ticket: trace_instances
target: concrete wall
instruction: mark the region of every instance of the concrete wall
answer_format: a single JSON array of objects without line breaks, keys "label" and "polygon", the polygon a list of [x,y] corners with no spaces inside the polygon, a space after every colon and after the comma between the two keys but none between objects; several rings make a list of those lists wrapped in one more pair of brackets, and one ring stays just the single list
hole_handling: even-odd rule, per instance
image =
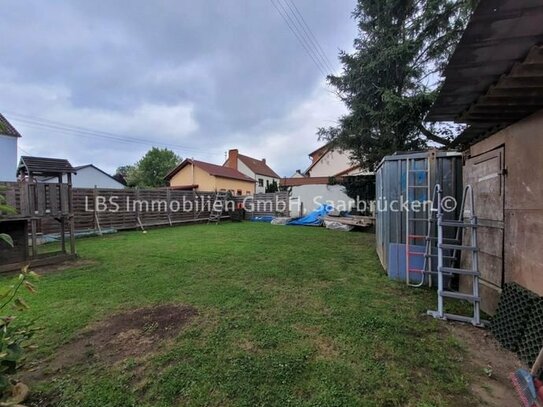
[{"label": "concrete wall", "polygon": [[12,136],[0,135],[0,181],[9,181],[11,182],[16,181],[17,155],[17,142],[18,138]]},{"label": "concrete wall", "polygon": [[[514,282],[538,294],[543,295],[543,160],[543,110],[525,119],[472,146],[467,152],[470,157],[475,157],[503,146],[505,167],[504,188],[505,195],[504,206],[503,260],[504,264],[504,282]],[[489,310],[491,314],[499,296],[499,290],[494,290],[486,293],[488,302],[492,304]],[[478,241],[485,238],[481,235]]]},{"label": "concrete wall", "polygon": [[[303,203],[304,214],[310,212],[320,205],[314,202],[316,200],[321,204],[329,202],[335,207],[340,210],[349,210],[354,204],[354,200],[344,193],[345,189],[342,185],[329,185],[313,184],[311,185],[293,186],[291,192],[291,213],[295,216],[299,213],[300,203]],[[339,206],[343,204],[343,208]]]}]

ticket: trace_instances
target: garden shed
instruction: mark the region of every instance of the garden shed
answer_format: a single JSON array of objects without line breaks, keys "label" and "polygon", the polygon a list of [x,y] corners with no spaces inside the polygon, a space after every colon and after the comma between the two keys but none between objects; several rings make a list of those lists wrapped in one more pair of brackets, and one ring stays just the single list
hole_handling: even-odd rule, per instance
[{"label": "garden shed", "polygon": [[[408,236],[426,236],[430,209],[429,205],[418,208],[411,208],[408,204],[417,201],[423,203],[432,199],[432,192],[436,184],[440,184],[443,190],[444,196],[450,196],[457,200],[461,199],[462,191],[462,154],[457,152],[430,150],[429,151],[406,153],[397,153],[383,158],[376,171],[376,240],[377,252],[381,263],[391,278],[402,280],[406,280],[406,270],[408,266],[421,268],[423,266],[415,264],[423,261],[422,256],[412,257],[407,263],[408,251],[424,253],[424,242],[421,238],[408,240]],[[455,209],[446,215],[452,219],[457,218],[457,213]],[[411,250],[406,251],[406,241],[412,246]]]},{"label": "garden shed", "polygon": [[[539,296],[543,296],[543,252],[540,247],[543,234],[543,166],[540,161],[543,147],[543,45],[543,5],[540,1],[512,0],[485,0],[480,2],[445,70],[445,80],[437,99],[425,120],[432,122],[453,122],[466,124],[466,129],[450,145],[464,151],[465,161],[463,171],[465,183],[473,186],[479,223],[479,266],[481,274],[482,310],[494,315],[502,290],[506,283],[515,283]],[[461,279],[461,288],[469,293],[470,286]]]}]

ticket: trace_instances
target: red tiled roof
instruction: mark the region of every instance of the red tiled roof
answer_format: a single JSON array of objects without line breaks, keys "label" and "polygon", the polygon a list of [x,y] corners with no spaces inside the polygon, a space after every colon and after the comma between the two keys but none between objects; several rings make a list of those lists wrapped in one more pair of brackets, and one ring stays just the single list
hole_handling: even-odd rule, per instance
[{"label": "red tiled roof", "polygon": [[187,165],[192,164],[197,167],[205,171],[209,174],[214,176],[231,179],[235,179],[250,182],[255,182],[255,180],[251,178],[232,168],[226,167],[221,166],[197,160],[186,159],[169,173],[165,177],[166,180],[169,180]]},{"label": "red tiled roof", "polygon": [[306,177],[284,178],[280,179],[280,186],[284,186],[288,187],[292,186],[311,185],[328,185],[331,178],[334,178],[336,182],[341,182],[344,178],[340,176],[338,177]]},{"label": "red tiled roof", "polygon": [[244,155],[238,154],[238,158],[252,171],[256,174],[262,175],[274,178],[280,178],[264,161],[260,160]]}]

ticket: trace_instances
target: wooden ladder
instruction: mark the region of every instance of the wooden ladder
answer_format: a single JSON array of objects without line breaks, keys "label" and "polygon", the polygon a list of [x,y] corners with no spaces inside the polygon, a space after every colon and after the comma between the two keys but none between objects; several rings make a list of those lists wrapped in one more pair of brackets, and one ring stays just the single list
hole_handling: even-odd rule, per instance
[{"label": "wooden ladder", "polygon": [[225,190],[221,190],[216,192],[213,203],[211,208],[210,215],[208,220],[208,224],[213,223],[219,224],[224,210],[226,205],[226,200],[228,192]]}]

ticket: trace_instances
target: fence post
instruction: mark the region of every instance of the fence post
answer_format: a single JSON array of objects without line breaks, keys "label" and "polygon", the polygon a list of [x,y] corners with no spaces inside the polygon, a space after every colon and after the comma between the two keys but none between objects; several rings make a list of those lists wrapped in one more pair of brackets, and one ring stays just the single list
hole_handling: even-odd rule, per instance
[{"label": "fence post", "polygon": [[95,226],[95,230],[98,230],[98,234],[101,236],[103,235],[100,224],[99,219],[98,211],[97,210],[97,204],[98,192],[96,184],[93,190],[93,211]]},{"label": "fence post", "polygon": [[167,188],[167,215],[170,226],[174,226],[173,225],[171,218],[171,189],[169,188]]}]

